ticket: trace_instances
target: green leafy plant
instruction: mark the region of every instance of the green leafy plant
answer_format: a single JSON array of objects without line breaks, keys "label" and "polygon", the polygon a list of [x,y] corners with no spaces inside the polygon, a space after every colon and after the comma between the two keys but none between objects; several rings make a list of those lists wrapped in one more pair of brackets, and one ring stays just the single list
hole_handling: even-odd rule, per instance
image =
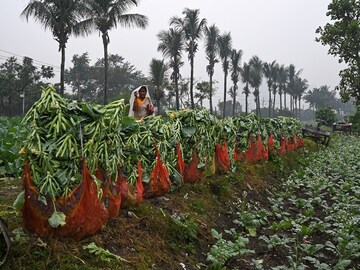
[{"label": "green leafy plant", "polygon": [[316,111],[315,116],[318,121],[320,121],[320,125],[331,126],[332,126],[333,123],[336,122],[337,118],[335,111],[330,107],[324,107],[326,108],[321,108]]},{"label": "green leafy plant", "polygon": [[105,262],[109,262],[113,259],[120,261],[129,263],[129,261],[121,257],[110,252],[106,249],[102,248],[98,246],[93,242],[91,242],[91,243],[85,246],[82,247],[89,252],[89,253],[99,257],[100,260]]}]

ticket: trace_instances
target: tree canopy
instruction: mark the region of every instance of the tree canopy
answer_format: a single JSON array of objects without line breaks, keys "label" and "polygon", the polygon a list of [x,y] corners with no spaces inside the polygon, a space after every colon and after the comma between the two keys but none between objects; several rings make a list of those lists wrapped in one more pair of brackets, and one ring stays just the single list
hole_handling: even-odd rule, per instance
[{"label": "tree canopy", "polygon": [[360,103],[360,19],[360,0],[333,0],[328,6],[328,11],[326,15],[329,16],[332,22],[328,23],[323,27],[319,27],[316,31],[321,36],[315,39],[322,44],[330,46],[328,53],[331,55],[339,57],[339,62],[347,64],[347,67],[339,73],[341,79],[336,89],[340,91],[340,96],[344,102],[349,101],[350,97],[354,97],[358,106]]}]

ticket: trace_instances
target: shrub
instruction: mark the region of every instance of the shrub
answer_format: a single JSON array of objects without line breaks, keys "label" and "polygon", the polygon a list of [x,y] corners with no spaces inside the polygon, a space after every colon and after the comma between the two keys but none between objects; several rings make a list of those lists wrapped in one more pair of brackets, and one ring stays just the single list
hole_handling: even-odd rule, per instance
[{"label": "shrub", "polygon": [[336,122],[337,118],[335,111],[330,107],[326,107],[324,108],[318,109],[315,114],[317,120],[320,124],[321,125],[332,126],[333,123]]},{"label": "shrub", "polygon": [[356,111],[354,115],[349,116],[349,120],[352,124],[352,127],[353,131],[358,132],[360,132],[360,106],[358,106]]}]

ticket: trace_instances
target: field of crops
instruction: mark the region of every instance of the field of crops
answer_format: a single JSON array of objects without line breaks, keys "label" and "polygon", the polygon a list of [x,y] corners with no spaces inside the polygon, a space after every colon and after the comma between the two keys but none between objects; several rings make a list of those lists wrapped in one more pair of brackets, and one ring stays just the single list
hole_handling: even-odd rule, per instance
[{"label": "field of crops", "polygon": [[246,197],[246,192],[237,202],[237,217],[234,221],[234,226],[222,233],[213,230],[212,234],[218,240],[211,248],[207,258],[218,269],[225,265],[232,269],[241,265],[240,269],[359,269],[360,265],[360,153],[360,143],[358,137],[343,136],[337,139],[330,148],[314,153],[304,159],[302,168],[290,175],[277,190],[272,190],[267,202],[261,205],[256,201],[249,201]]},{"label": "field of crops", "polygon": [[[359,262],[359,156],[360,144],[355,137],[335,137],[330,148],[317,147],[315,152],[309,150],[310,142],[303,149],[299,121],[289,118],[261,119],[253,115],[222,120],[213,119],[206,111],[193,111],[169,112],[167,120],[157,116],[138,121],[125,116],[126,107],[122,100],[104,106],[76,103],[62,99],[49,87],[23,120],[0,118],[0,216],[8,221],[14,246],[12,253],[4,269],[11,269],[13,263],[17,269],[128,269],[196,269],[258,269],[357,269]],[[28,232],[21,229],[21,223]],[[72,242],[68,238],[81,242]]]}]

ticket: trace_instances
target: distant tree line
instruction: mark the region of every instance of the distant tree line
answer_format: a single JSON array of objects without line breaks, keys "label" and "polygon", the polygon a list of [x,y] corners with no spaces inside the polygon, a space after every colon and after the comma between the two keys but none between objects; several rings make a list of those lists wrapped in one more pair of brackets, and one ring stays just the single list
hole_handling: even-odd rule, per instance
[{"label": "distant tree line", "polygon": [[[139,4],[137,0],[110,1],[104,0],[43,0],[39,1],[31,0],[22,13],[27,18],[32,17],[46,29],[51,30],[61,53],[61,74],[58,89],[61,94],[65,94],[65,83],[70,89],[70,96],[76,99],[106,104],[110,100],[128,95],[134,87],[144,83],[149,84],[158,114],[165,109],[198,108],[203,107],[203,100],[209,100],[209,111],[223,117],[236,115],[241,112],[249,113],[249,98],[254,97],[256,114],[271,117],[284,113],[300,118],[302,102],[307,102],[314,110],[326,105],[341,113],[354,109],[343,105],[335,96],[336,92],[325,85],[319,88],[309,89],[308,81],[301,77],[302,69],[297,70],[293,64],[286,66],[275,61],[265,62],[255,55],[248,62],[241,63],[243,51],[232,47],[231,32],[221,33],[215,24],[209,25],[206,18],[200,18],[200,10],[185,8],[182,15],[170,18],[168,30],[161,30],[157,36],[159,40],[158,49],[163,55],[164,59],[151,59],[149,77],[145,76],[121,56],[108,53],[107,47],[110,41],[109,31],[119,26],[145,28],[149,20],[144,15],[127,13],[133,6]],[[20,87],[14,81],[25,81],[18,73],[8,67],[12,61],[15,66],[15,59],[9,60],[0,66],[0,103],[4,112],[14,114],[13,106],[22,102],[20,98],[9,93],[24,93],[35,97],[40,94],[31,88],[43,80],[54,76],[50,67],[45,68],[24,87]],[[66,44],[70,36],[87,36],[95,31],[101,32],[104,51],[104,57],[96,61],[94,65],[90,65],[90,59],[87,53],[72,56],[73,67],[65,70],[65,52]],[[194,61],[196,53],[202,48],[198,45],[202,38],[208,64],[205,68],[209,77],[206,81],[194,82]],[[213,97],[217,87],[213,78],[216,64],[221,64],[224,78],[223,99],[219,101],[217,110],[213,103]],[[184,64],[183,53],[186,53],[190,66],[190,74],[189,79],[183,77],[179,70]],[[322,35],[318,40],[325,44],[330,44],[328,30],[330,26],[328,24],[324,29],[320,28],[316,31]],[[260,96],[261,86],[264,82],[267,86],[268,103],[261,106]],[[343,86],[341,91],[343,99],[357,96],[345,91]],[[241,93],[245,98],[244,110],[237,99]],[[329,4],[329,15],[334,8],[344,8]],[[31,103],[31,99],[25,99],[28,107]],[[267,107],[267,114],[263,115],[263,107]],[[340,51],[333,49],[331,53],[336,54]],[[351,62],[348,55],[344,62]],[[25,58],[24,63],[16,65],[25,66]],[[232,99],[227,100],[228,94]],[[10,106],[12,110],[5,110]],[[348,82],[346,90],[350,87]]]}]

